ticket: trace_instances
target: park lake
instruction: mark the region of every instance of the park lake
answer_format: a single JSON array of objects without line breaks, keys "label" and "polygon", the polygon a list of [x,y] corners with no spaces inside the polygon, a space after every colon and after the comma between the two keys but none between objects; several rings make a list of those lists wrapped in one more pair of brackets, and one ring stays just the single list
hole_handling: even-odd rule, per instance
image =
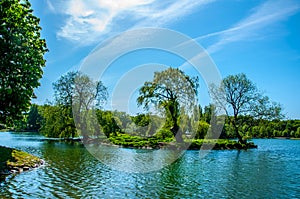
[{"label": "park lake", "polygon": [[[98,160],[89,153],[84,146],[78,143],[72,143],[51,141],[40,135],[29,133],[16,133],[6,132],[0,134],[0,145],[16,148],[28,152],[41,158],[46,162],[42,167],[21,173],[8,176],[0,182],[0,195],[5,198],[295,198],[300,197],[300,140],[274,139],[253,139],[254,143],[258,145],[258,149],[240,150],[212,150],[205,157],[200,157],[199,150],[188,150],[177,160],[161,169],[145,173],[121,171],[114,168],[113,160],[109,166]],[[115,158],[115,164],[119,164],[117,168],[130,167],[129,164],[120,165],[118,159],[125,151],[133,156],[142,152],[146,154],[150,151],[144,150],[113,147],[110,152]],[[165,159],[162,149],[157,158]]]}]

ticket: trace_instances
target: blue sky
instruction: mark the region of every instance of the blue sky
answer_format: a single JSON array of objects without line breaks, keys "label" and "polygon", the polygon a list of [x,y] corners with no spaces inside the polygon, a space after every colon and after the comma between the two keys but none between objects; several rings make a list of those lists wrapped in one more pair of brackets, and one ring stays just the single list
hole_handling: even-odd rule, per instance
[{"label": "blue sky", "polygon": [[[49,51],[45,56],[47,61],[40,87],[35,92],[38,98],[33,101],[40,104],[45,103],[46,99],[53,100],[52,83],[62,75],[71,70],[78,69],[85,57],[102,42],[124,31],[146,27],[154,27],[167,28],[184,34],[198,42],[209,54],[223,77],[230,74],[245,73],[257,86],[261,90],[274,101],[281,103],[288,118],[300,119],[300,79],[300,0],[271,0],[267,1],[257,0],[182,0],[178,1],[172,0],[116,0],[112,1],[104,0],[30,0],[35,15],[41,18],[42,37],[46,39]],[[164,52],[145,50],[141,52],[133,52],[116,60],[110,69],[109,76],[103,81],[110,91],[113,87],[112,80],[117,81],[122,75],[138,65],[155,63],[180,67],[187,61]],[[203,106],[209,103],[209,98],[205,82],[200,81],[199,101]],[[152,74],[144,74],[146,78],[151,78]]]}]

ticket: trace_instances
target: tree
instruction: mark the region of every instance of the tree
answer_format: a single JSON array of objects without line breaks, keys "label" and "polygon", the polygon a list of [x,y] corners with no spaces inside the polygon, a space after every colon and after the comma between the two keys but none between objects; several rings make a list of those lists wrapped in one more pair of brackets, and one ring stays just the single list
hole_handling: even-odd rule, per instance
[{"label": "tree", "polygon": [[29,130],[38,131],[41,126],[40,125],[42,118],[38,111],[38,105],[34,104],[32,104],[30,108],[30,110],[27,117],[27,129]]},{"label": "tree", "polygon": [[[228,117],[229,122],[233,127],[235,135],[239,140],[240,143],[246,143],[246,140],[242,138],[244,132],[240,131],[246,122],[250,126],[250,117],[252,122],[256,119],[263,119],[267,120],[274,119],[282,117],[280,105],[274,102],[270,102],[268,97],[261,94],[258,90],[256,86],[247,78],[245,74],[239,74],[235,75],[230,75],[222,80],[221,84],[218,88],[215,84],[210,86],[210,93],[213,99],[218,107],[224,109]],[[242,117],[247,116],[249,117]]]},{"label": "tree", "polygon": [[82,73],[78,72],[75,79],[74,84],[74,89],[72,95],[72,107],[74,119],[77,125],[77,127],[80,131],[83,137],[83,141],[88,141],[89,136],[92,132],[90,131],[88,126],[91,121],[97,121],[96,112],[95,114],[95,109],[100,109],[106,100],[107,98],[107,88],[103,85],[101,81],[95,81],[88,76]]},{"label": "tree", "polygon": [[77,109],[83,109],[87,110],[91,108],[91,107],[100,108],[103,104],[107,98],[108,93],[106,88],[101,81],[94,81],[88,76],[78,71],[71,71],[64,75],[59,78],[53,85],[55,101],[56,105],[61,105],[69,107],[76,105]]},{"label": "tree", "polygon": [[114,117],[112,112],[111,111],[107,111],[97,110],[96,112],[97,118],[102,130],[105,135],[105,136],[109,138],[112,133],[115,137],[117,134],[117,133],[121,131],[120,127],[118,126],[116,121]]},{"label": "tree", "polygon": [[[86,75],[80,72],[76,71],[71,71],[64,75],[59,78],[53,85],[55,100],[55,104],[61,108],[65,110],[64,112],[71,120],[70,122],[72,126],[71,130],[76,131],[74,120],[80,130],[84,140],[88,140],[88,133],[93,125],[87,120],[93,121],[97,121],[96,118],[91,118],[96,114],[91,114],[92,109],[101,108],[102,105],[107,98],[107,90],[101,81],[95,81],[90,78]],[[75,135],[75,132],[72,132],[72,135]]]},{"label": "tree", "polygon": [[206,121],[200,120],[199,122],[198,120],[196,135],[195,134],[195,139],[203,139],[207,133],[209,129],[210,125]]},{"label": "tree", "polygon": [[145,114],[138,114],[137,116],[133,116],[131,117],[133,122],[138,126],[143,127],[148,126],[150,122],[150,116]]},{"label": "tree", "polygon": [[179,120],[181,110],[190,110],[195,106],[196,102],[198,83],[198,78],[192,78],[184,74],[184,72],[178,69],[173,68],[169,68],[161,72],[155,72],[154,77],[152,82],[145,82],[143,86],[139,89],[139,96],[137,100],[138,105],[144,105],[144,108],[149,109],[149,105],[152,104],[157,108],[162,109],[166,117],[165,128],[169,128],[172,133],[175,137],[177,142],[183,142],[182,135],[180,131]]},{"label": "tree", "polygon": [[53,87],[54,93],[55,103],[61,105],[69,107],[72,107],[72,101],[75,84],[75,79],[79,74],[79,73],[75,71],[71,71],[66,74],[61,76],[57,81],[53,83]]},{"label": "tree", "polygon": [[47,49],[45,40],[40,38],[41,27],[39,25],[39,18],[33,15],[33,11],[28,0],[0,0],[0,7],[0,59],[0,99],[0,122],[7,123],[11,123],[13,120],[22,118],[22,113],[28,110],[31,98],[34,97],[34,89],[40,85],[39,80],[42,76],[43,72],[42,67],[45,66],[44,54],[48,51]]},{"label": "tree", "polygon": [[61,138],[68,138],[72,137],[73,138],[78,135],[75,127],[73,118],[70,116],[71,108],[72,107],[66,107],[55,105],[44,105],[38,107],[39,112],[42,117],[41,127],[39,130],[42,134],[48,137]]}]

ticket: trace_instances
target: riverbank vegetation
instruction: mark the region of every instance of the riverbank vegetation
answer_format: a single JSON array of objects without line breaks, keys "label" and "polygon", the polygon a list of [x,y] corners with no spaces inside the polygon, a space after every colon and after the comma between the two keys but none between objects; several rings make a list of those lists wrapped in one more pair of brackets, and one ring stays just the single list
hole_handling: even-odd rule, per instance
[{"label": "riverbank vegetation", "polygon": [[0,155],[1,153],[0,160],[0,175],[6,175],[12,173],[20,172],[32,169],[37,167],[43,164],[43,161],[37,157],[36,157],[25,152],[10,148],[0,146]]},{"label": "riverbank vegetation", "polygon": [[[140,90],[140,96],[137,100],[138,105],[143,105],[147,109],[151,104],[157,107],[160,111],[155,114],[150,112],[130,116],[127,112],[104,110],[102,106],[108,95],[106,87],[100,82],[95,82],[79,72],[71,72],[63,76],[54,84],[55,100],[51,103],[43,105],[32,105],[29,112],[24,115],[23,119],[15,122],[15,130],[38,131],[47,137],[62,138],[76,138],[80,137],[87,142],[93,142],[93,140],[100,140],[104,143],[109,143],[125,147],[148,148],[159,148],[176,143],[185,143],[190,145],[190,149],[200,149],[202,144],[221,137],[219,142],[213,142],[216,149],[232,149],[255,148],[253,144],[246,141],[253,138],[291,137],[300,138],[300,120],[282,120],[280,105],[271,103],[267,98],[259,94],[253,83],[242,74],[225,78],[227,86],[235,87],[237,83],[242,90],[238,91],[245,95],[240,101],[245,98],[250,101],[243,102],[245,107],[240,106],[235,115],[226,110],[227,115],[218,115],[218,109],[225,105],[220,103],[216,105],[211,104],[203,108],[197,103],[187,103],[184,99],[189,99],[188,102],[195,102],[197,83],[197,78],[190,78],[177,69],[171,68],[157,74],[152,82],[146,82]],[[172,77],[176,77],[177,81],[175,84],[167,85]],[[92,105],[91,100],[97,96],[96,104]],[[214,91],[216,95],[223,88],[218,88],[218,92]],[[75,89],[81,92],[74,95]],[[183,83],[178,82],[181,75]],[[248,89],[248,93],[243,91],[244,87]],[[79,99],[83,95],[88,98]],[[227,93],[221,93],[225,98]],[[256,98],[257,104],[252,103]],[[238,142],[230,139],[237,138]],[[256,107],[255,111],[249,107]],[[253,113],[259,113],[259,117]],[[181,85],[180,89],[176,85]]]}]

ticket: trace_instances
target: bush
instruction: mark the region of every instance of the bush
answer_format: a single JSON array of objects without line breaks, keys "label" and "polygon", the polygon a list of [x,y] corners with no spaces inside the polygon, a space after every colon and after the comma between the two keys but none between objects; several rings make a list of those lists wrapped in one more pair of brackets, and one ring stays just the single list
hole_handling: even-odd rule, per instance
[{"label": "bush", "polygon": [[159,139],[173,138],[173,134],[172,133],[169,129],[163,128],[161,129],[156,133],[156,137]]}]

